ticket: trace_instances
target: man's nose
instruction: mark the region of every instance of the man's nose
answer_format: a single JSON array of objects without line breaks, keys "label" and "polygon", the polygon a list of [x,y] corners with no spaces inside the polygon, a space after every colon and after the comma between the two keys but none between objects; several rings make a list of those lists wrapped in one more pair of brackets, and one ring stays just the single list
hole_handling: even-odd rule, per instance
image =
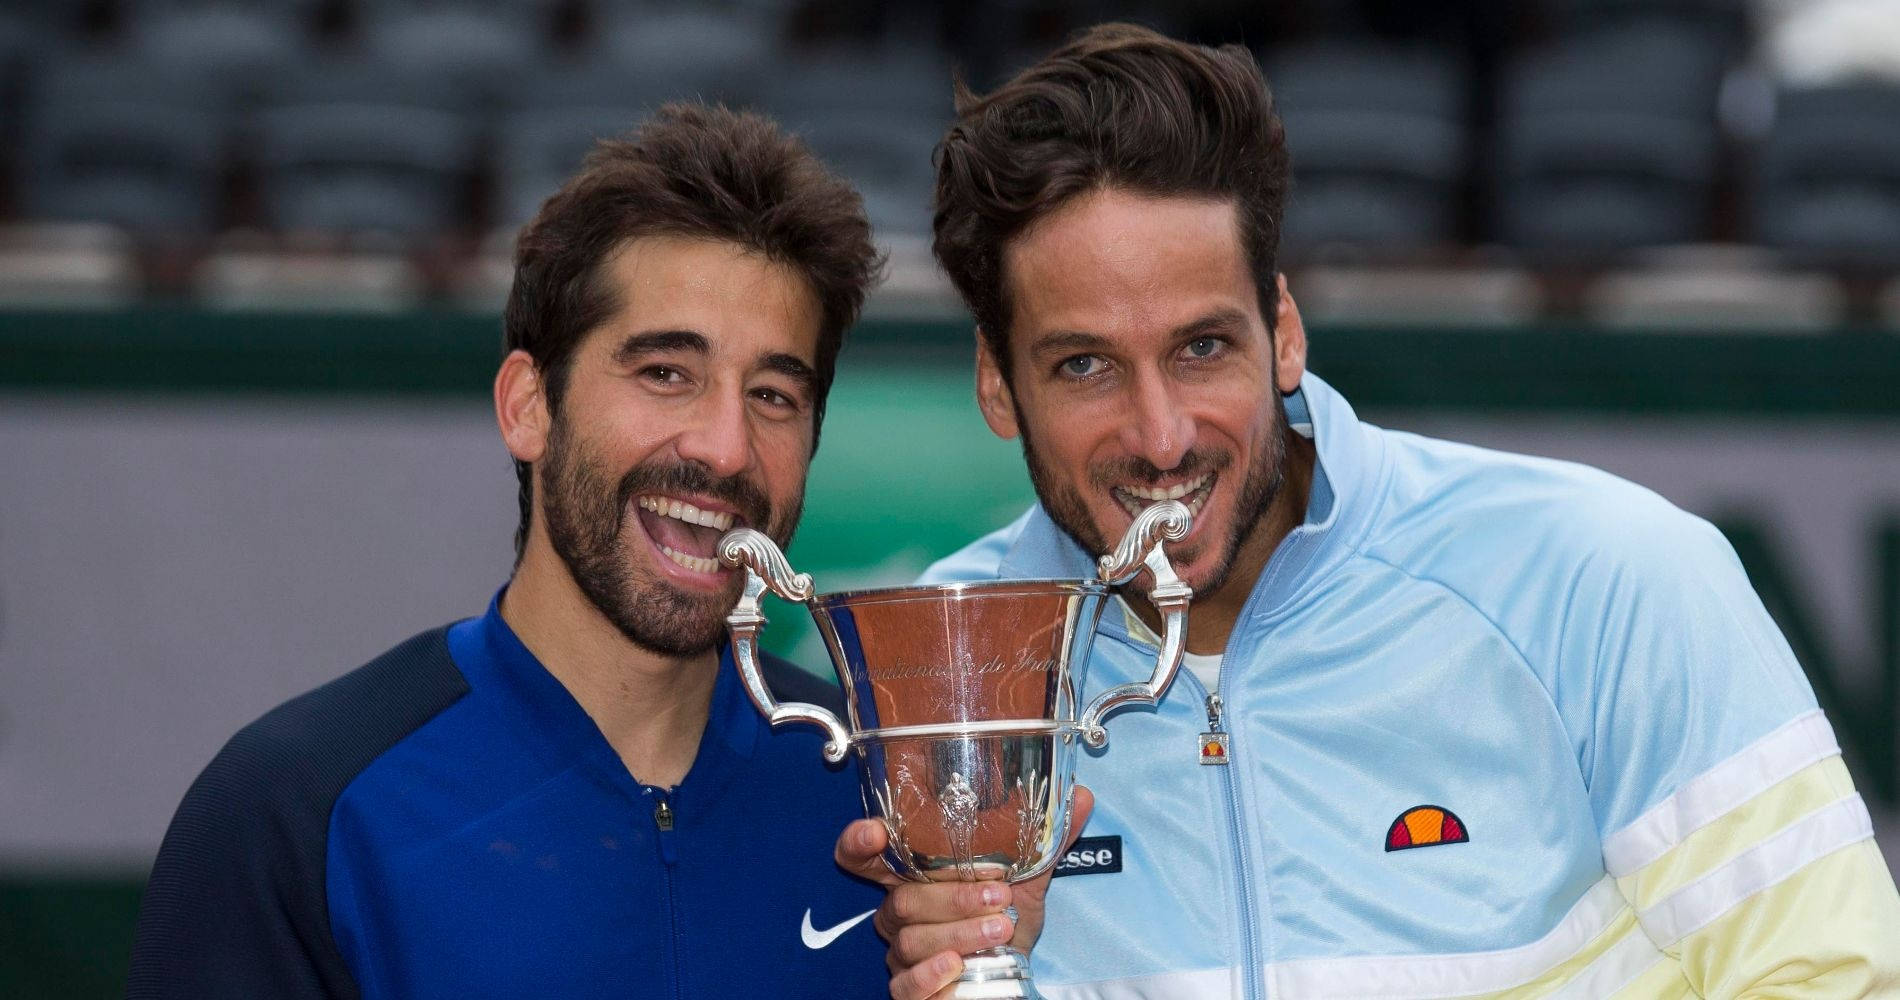
[{"label": "man's nose", "polygon": [[1123,425],[1122,446],[1131,454],[1139,455],[1157,468],[1165,471],[1175,468],[1194,443],[1194,423],[1178,397],[1179,387],[1160,375],[1150,373],[1137,378],[1131,386],[1128,419]]},{"label": "man's nose", "polygon": [[680,458],[698,462],[716,477],[726,478],[744,471],[751,461],[752,444],[745,400],[738,392],[710,392],[701,396],[677,442]]}]

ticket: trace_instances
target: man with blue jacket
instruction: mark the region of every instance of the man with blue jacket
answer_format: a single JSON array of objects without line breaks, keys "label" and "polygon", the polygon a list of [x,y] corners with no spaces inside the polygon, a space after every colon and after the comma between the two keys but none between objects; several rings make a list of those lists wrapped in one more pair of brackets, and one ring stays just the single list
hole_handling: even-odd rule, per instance
[{"label": "man with blue jacket", "polygon": [[[930,996],[956,976],[959,955],[1009,939],[1032,952],[1038,985],[1051,1000],[1471,997],[1848,997],[1900,995],[1900,900],[1838,750],[1801,671],[1718,532],[1645,490],[1595,470],[1390,432],[1359,421],[1344,397],[1306,369],[1306,333],[1274,262],[1288,180],[1286,139],[1250,53],[1185,45],[1134,27],[1095,28],[987,96],[959,94],[959,115],[939,149],[935,251],[978,321],[978,404],[996,434],[1020,438],[1040,505],[929,570],[929,581],[1082,576],[1146,504],[1180,498],[1196,514],[1192,532],[1169,556],[1193,591],[1186,666],[1156,711],[1118,715],[1108,750],[1077,765],[1096,803],[1084,834],[1099,863],[1076,860],[1054,884],[897,886],[875,921],[889,939],[898,1000]],[[1146,678],[1158,622],[1138,580],[1104,616],[1088,675],[1091,689]],[[839,859],[875,876],[879,827],[858,822],[838,842]]]},{"label": "man with blue jacket", "polygon": [[[517,465],[521,514],[515,572],[483,614],[417,635],[364,667],[274,710],[236,735],[187,793],[161,849],[142,903],[127,995],[185,1000],[353,1000],[359,998],[875,997],[885,991],[881,944],[864,924],[882,891],[838,871],[824,852],[839,824],[859,811],[854,776],[816,766],[818,734],[771,732],[749,702],[722,647],[742,579],[712,558],[719,535],[749,525],[785,543],[795,526],[839,347],[879,267],[859,196],[788,135],[760,116],[695,105],[667,105],[627,140],[603,143],[519,235],[494,402],[502,442]],[[782,663],[770,665],[785,698],[813,698],[819,683]]]}]

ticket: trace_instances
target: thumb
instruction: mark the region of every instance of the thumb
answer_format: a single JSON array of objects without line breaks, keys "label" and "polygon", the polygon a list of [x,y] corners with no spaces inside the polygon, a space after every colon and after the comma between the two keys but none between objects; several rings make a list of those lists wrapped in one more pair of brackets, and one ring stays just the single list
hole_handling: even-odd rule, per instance
[{"label": "thumb", "polygon": [[[1058,860],[1067,853],[1079,837],[1092,813],[1094,802],[1093,793],[1085,786],[1077,783],[1072,794],[1069,827],[1062,845],[1056,854]],[[1033,880],[1017,885],[1014,891],[1020,895],[1026,895],[1039,903],[1047,891],[1054,873],[1053,865],[1049,872]]]},{"label": "thumb", "polygon": [[1073,788],[1070,826],[1061,853],[1065,854],[1079,837],[1092,813],[1094,802],[1092,791],[1084,785],[1078,784]]},{"label": "thumb", "polygon": [[[1044,919],[1044,901],[1052,881],[1056,866],[1052,865],[1049,870],[1037,878],[1012,886],[1012,897],[1017,909],[1017,927],[1010,944],[1026,953],[1031,950],[1040,936]],[[1074,787],[1072,795],[1069,830],[1057,858],[1064,856],[1077,839],[1092,813],[1094,801],[1092,793],[1087,787],[1079,784]]]},{"label": "thumb", "polygon": [[860,819],[848,824],[838,838],[834,851],[834,859],[837,865],[846,872],[888,887],[898,885],[901,881],[882,859],[882,853],[887,845],[888,835],[882,823],[869,819]]}]

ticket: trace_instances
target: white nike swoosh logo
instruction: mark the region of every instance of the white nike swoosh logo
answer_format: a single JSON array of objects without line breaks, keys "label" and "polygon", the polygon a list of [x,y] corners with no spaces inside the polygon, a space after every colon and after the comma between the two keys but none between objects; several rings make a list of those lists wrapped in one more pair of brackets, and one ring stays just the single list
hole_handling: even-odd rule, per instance
[{"label": "white nike swoosh logo", "polygon": [[823,949],[853,927],[873,915],[876,910],[869,910],[823,931],[816,930],[811,923],[811,911],[809,907],[804,913],[801,926],[801,938],[806,948],[814,950]]}]

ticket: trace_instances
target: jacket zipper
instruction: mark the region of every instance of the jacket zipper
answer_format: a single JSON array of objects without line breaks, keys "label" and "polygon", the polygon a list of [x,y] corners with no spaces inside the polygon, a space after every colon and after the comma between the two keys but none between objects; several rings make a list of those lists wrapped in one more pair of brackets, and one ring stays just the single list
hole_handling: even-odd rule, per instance
[{"label": "jacket zipper", "polygon": [[[1221,768],[1221,776],[1226,792],[1226,801],[1235,866],[1239,879],[1241,926],[1243,930],[1243,996],[1251,1000],[1257,1000],[1261,995],[1260,985],[1261,969],[1257,948],[1258,932],[1253,880],[1248,861],[1235,776],[1232,768]],[[1232,754],[1230,734],[1230,755]]]},{"label": "jacket zipper", "polygon": [[[1247,1000],[1260,1000],[1261,964],[1258,957],[1258,937],[1253,880],[1248,861],[1235,776],[1235,766],[1212,768],[1219,771],[1228,823],[1233,865],[1239,882],[1237,894],[1242,965],[1243,997]],[[1237,752],[1232,743],[1233,731],[1226,728],[1220,715],[1221,703],[1218,696],[1210,693],[1200,679],[1190,671],[1182,670],[1176,681],[1186,678],[1199,690],[1208,709],[1210,728],[1229,733],[1228,758],[1231,766]]]},{"label": "jacket zipper", "polygon": [[666,893],[666,905],[670,932],[668,954],[670,994],[676,1000],[682,1000],[681,968],[680,964],[681,938],[674,870],[677,860],[675,837],[676,813],[665,789],[653,789],[658,802],[652,815],[657,829]]}]

